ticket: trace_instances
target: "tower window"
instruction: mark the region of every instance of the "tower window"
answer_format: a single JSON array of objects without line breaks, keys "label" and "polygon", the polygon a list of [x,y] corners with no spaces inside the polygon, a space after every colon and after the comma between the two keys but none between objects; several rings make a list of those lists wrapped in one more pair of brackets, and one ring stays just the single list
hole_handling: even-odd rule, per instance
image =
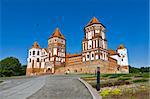
[{"label": "tower window", "polygon": [[29,59],[29,62],[31,62],[31,59]]},{"label": "tower window", "polygon": [[123,59],[122,60],[123,62]]},{"label": "tower window", "polygon": [[30,54],[31,56],[31,52],[30,50]]},{"label": "tower window", "polygon": [[87,58],[89,58],[89,55],[87,55]]},{"label": "tower window", "polygon": [[98,55],[98,59],[100,59],[100,55]]},{"label": "tower window", "polygon": [[35,55],[35,51],[33,51],[33,55]]},{"label": "tower window", "polygon": [[94,54],[92,54],[92,57],[94,57]]},{"label": "tower window", "polygon": [[39,62],[39,58],[37,58],[37,62]]},{"label": "tower window", "polygon": [[37,55],[39,55],[39,51],[38,50]]}]

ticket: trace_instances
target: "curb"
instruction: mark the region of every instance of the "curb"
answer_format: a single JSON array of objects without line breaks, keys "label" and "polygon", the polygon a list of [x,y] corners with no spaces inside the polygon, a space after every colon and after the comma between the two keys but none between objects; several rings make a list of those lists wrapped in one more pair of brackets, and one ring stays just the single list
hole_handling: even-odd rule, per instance
[{"label": "curb", "polygon": [[93,98],[94,99],[102,99],[102,98],[92,86],[85,81],[79,78],[78,79],[79,81],[85,85],[85,86],[89,91]]}]

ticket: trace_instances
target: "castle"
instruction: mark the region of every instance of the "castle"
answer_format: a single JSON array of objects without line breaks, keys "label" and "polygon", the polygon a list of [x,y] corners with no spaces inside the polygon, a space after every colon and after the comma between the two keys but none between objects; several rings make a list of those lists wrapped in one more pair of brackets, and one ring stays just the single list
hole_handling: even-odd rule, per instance
[{"label": "castle", "polygon": [[27,66],[26,75],[31,75],[50,74],[54,74],[75,73],[96,73],[97,66],[98,67],[100,67],[100,72],[103,73],[129,73],[127,49],[121,44],[116,50],[108,49],[107,45],[106,32],[106,27],[95,17],[93,17],[90,21],[84,28],[84,37],[82,41],[82,52],[78,54],[70,54],[66,53],[66,40],[62,33],[60,31],[58,27],[49,38],[48,41],[48,48],[40,48],[39,44],[36,42],[34,42],[33,47],[29,49],[27,61]]}]

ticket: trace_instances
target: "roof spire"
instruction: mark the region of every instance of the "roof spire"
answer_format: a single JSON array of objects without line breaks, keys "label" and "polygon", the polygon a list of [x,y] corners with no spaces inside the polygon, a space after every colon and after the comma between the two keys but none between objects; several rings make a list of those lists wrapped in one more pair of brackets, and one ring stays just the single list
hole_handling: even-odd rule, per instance
[{"label": "roof spire", "polygon": [[90,25],[94,24],[95,23],[100,23],[98,19],[94,16],[87,25],[87,26]]},{"label": "roof spire", "polygon": [[122,44],[121,43],[117,49],[124,49],[126,47]]},{"label": "roof spire", "polygon": [[38,44],[36,40],[32,46],[32,48],[40,48],[39,44]]},{"label": "roof spire", "polygon": [[62,39],[66,39],[65,38],[61,33],[58,27],[57,27],[54,32],[50,38],[53,37],[57,37]]}]

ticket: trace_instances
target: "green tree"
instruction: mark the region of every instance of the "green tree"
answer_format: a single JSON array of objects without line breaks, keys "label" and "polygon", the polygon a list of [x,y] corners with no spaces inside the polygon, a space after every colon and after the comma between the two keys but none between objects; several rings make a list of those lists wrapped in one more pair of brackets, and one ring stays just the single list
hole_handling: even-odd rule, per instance
[{"label": "green tree", "polygon": [[20,75],[21,69],[21,64],[17,58],[13,57],[8,57],[0,61],[0,76],[16,76]]},{"label": "green tree", "polygon": [[21,69],[20,75],[25,75],[26,73],[26,69],[27,65],[23,65],[22,64]]},{"label": "green tree", "polygon": [[150,72],[150,67],[141,67],[140,70],[142,73]]},{"label": "green tree", "polygon": [[138,68],[133,67],[129,66],[129,73],[140,73],[140,69]]}]

